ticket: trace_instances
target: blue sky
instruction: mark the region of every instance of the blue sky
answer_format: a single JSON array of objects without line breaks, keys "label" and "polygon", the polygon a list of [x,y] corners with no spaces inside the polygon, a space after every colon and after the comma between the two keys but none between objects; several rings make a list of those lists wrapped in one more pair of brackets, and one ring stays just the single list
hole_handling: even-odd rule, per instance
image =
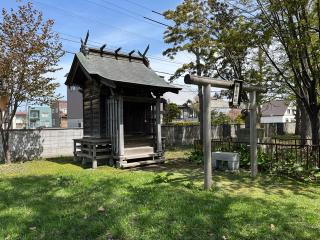
[{"label": "blue sky", "polygon": [[[158,71],[172,73],[183,63],[190,61],[191,57],[186,54],[179,54],[174,62],[162,61],[167,59],[162,56],[162,52],[168,47],[163,41],[163,34],[165,27],[147,20],[142,17],[144,16],[169,24],[161,15],[153,13],[152,10],[159,12],[175,8],[182,0],[168,0],[158,1],[154,0],[150,1],[144,0],[78,0],[74,1],[56,0],[33,0],[34,6],[43,12],[44,17],[55,20],[54,30],[60,33],[60,35],[64,50],[71,52],[78,52],[80,45],[80,38],[85,36],[88,29],[90,31],[89,44],[93,46],[100,47],[103,43],[107,43],[107,48],[112,49],[122,47],[123,51],[128,52],[132,50],[138,50],[143,51],[149,43],[150,45],[148,55],[153,69]],[[73,58],[73,54],[67,54],[60,60],[60,65],[63,69],[55,74],[56,80],[60,83],[60,87],[56,91],[66,98],[66,89],[64,76],[69,70]],[[181,104],[189,98],[192,99],[196,93],[190,91],[191,87],[186,87],[178,96],[170,94],[165,96],[172,101]],[[0,8],[14,8],[18,5],[15,0],[1,0]],[[174,83],[182,84],[184,80],[180,79]]]}]

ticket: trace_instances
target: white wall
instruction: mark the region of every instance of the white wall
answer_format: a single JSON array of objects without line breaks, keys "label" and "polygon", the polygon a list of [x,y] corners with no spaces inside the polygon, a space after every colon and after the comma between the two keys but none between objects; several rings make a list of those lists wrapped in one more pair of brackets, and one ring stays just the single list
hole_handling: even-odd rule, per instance
[{"label": "white wall", "polygon": [[261,117],[260,122],[263,123],[283,123],[284,121],[283,116],[269,116],[271,117],[267,116],[269,117]]},{"label": "white wall", "polygon": [[282,123],[291,122],[295,122],[295,116],[289,115],[285,115],[283,116],[275,116],[261,117],[261,123]]},{"label": "white wall", "polygon": [[[37,158],[41,157],[46,158],[64,156],[73,156],[73,139],[83,138],[83,129],[80,128],[76,129],[64,129],[60,128],[58,129],[27,129],[11,130],[10,137],[10,145],[12,158],[21,160]],[[0,151],[2,151],[1,147]]]},{"label": "white wall", "polygon": [[68,128],[79,128],[79,125],[81,129],[83,126],[83,119],[68,119]]}]

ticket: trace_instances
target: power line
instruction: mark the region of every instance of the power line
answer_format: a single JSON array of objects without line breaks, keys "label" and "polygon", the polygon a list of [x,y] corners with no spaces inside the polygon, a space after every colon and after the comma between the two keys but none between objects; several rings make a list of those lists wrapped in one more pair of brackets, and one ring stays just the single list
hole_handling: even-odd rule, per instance
[{"label": "power line", "polygon": [[154,11],[152,9],[143,5],[130,0],[123,0],[137,6],[141,8],[149,11]]},{"label": "power line", "polygon": [[148,20],[159,24],[167,27],[172,27],[169,25],[156,20],[154,20],[150,18],[144,16],[144,18]]},{"label": "power line", "polygon": [[165,15],[157,11],[151,10],[152,12],[159,15],[163,16]]},{"label": "power line", "polygon": [[91,21],[94,21],[102,25],[106,25],[112,28],[118,29],[120,31],[128,33],[132,35],[135,35],[142,38],[154,40],[160,42],[160,40],[158,39],[148,37],[141,34],[136,33],[134,32],[128,31],[119,27],[114,26],[98,20],[94,18],[84,17],[84,16],[62,8],[45,3],[37,1],[38,0],[32,0],[35,2],[41,5],[45,5],[49,7],[57,9],[61,11],[69,13],[69,15],[75,17],[73,18],[87,19]]},{"label": "power line", "polygon": [[[127,9],[111,2],[104,0],[104,2],[106,2],[114,6],[120,10],[115,9],[99,3],[89,0],[84,0],[82,1],[86,1],[99,7],[101,7],[110,10],[115,11],[119,13],[130,17],[139,21],[144,22],[150,24],[152,24],[154,26],[159,26],[159,25],[151,23],[150,21],[146,21],[143,19],[141,19],[145,17],[144,16],[140,14]],[[142,18],[138,18],[134,15],[137,15],[141,17]],[[128,13],[129,11],[129,15]],[[158,24],[160,24],[159,22]]]}]

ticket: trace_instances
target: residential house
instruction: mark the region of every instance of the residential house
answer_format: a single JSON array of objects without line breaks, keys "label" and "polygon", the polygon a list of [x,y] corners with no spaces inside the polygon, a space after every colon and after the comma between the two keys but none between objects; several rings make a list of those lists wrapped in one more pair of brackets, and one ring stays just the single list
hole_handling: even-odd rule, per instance
[{"label": "residential house", "polygon": [[211,111],[215,111],[215,112],[227,114],[230,110],[231,109],[229,105],[229,101],[225,99],[213,97],[211,100]]},{"label": "residential house", "polygon": [[67,120],[68,124],[68,128],[82,128],[83,126],[83,100],[82,93],[78,90],[80,90],[80,88],[76,86],[71,86],[67,88],[67,97],[68,111]]},{"label": "residential house", "polygon": [[23,129],[27,128],[27,112],[23,112],[19,111],[18,113],[17,111],[13,119],[12,124],[12,128],[15,129]]},{"label": "residential house", "polygon": [[180,114],[177,118],[177,120],[188,121],[194,121],[198,119],[198,117],[192,106],[192,101],[188,100],[187,102],[182,105],[178,105],[179,111],[180,109]]},{"label": "residential house", "polygon": [[47,106],[37,106],[33,107],[28,107],[28,128],[32,129],[39,128],[48,128],[52,127],[52,115],[51,108]]},{"label": "residential house", "polygon": [[262,105],[261,110],[261,120],[260,118],[261,123],[278,123],[295,122],[295,118],[296,110],[295,106],[293,106],[292,102],[290,102],[283,100],[273,100],[269,102]]},{"label": "residential house", "polygon": [[66,128],[68,127],[67,118],[67,101],[63,100],[62,100],[54,102],[51,106],[52,110],[52,126],[56,128]]}]

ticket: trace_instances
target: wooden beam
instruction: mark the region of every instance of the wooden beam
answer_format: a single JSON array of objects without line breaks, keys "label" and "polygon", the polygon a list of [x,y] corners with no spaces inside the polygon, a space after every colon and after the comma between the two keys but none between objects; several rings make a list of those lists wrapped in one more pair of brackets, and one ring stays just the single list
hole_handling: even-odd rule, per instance
[{"label": "wooden beam", "polygon": [[156,100],[156,134],[157,152],[162,152],[162,146],[161,129],[161,115],[160,110],[161,104],[161,100],[159,96],[157,96]]},{"label": "wooden beam", "polygon": [[89,36],[89,30],[88,30],[84,41],[84,45],[87,45],[88,40]]},{"label": "wooden beam", "polygon": [[119,137],[119,151],[120,161],[124,154],[124,131],[123,114],[123,98],[120,94],[118,101],[118,119]]},{"label": "wooden beam", "polygon": [[153,98],[143,97],[127,96],[123,96],[123,101],[128,102],[134,102],[149,103],[156,103],[157,101],[157,99]]},{"label": "wooden beam", "polygon": [[133,51],[129,52],[128,56],[129,54],[129,60],[131,61],[132,54],[136,51],[135,50],[131,50]]},{"label": "wooden beam", "polygon": [[96,146],[97,145],[93,144],[92,149],[92,168],[95,169],[97,168],[97,159],[96,156],[97,158],[96,151]]},{"label": "wooden beam", "polygon": [[[184,78],[184,82],[187,84],[204,85],[209,84],[213,87],[231,89],[233,89],[234,85],[234,81],[230,81],[215,79],[213,78],[203,77],[192,75],[187,74]],[[266,92],[266,88],[256,85],[247,85],[244,83],[242,87],[243,90],[246,91],[250,92],[254,91],[259,92]]]},{"label": "wooden beam", "polygon": [[115,50],[115,56],[117,59],[118,54],[121,49],[121,47],[119,47],[119,48]]},{"label": "wooden beam", "polygon": [[102,56],[104,49],[106,46],[106,44],[105,44],[101,46],[100,48],[101,54],[100,52],[101,56]]}]

